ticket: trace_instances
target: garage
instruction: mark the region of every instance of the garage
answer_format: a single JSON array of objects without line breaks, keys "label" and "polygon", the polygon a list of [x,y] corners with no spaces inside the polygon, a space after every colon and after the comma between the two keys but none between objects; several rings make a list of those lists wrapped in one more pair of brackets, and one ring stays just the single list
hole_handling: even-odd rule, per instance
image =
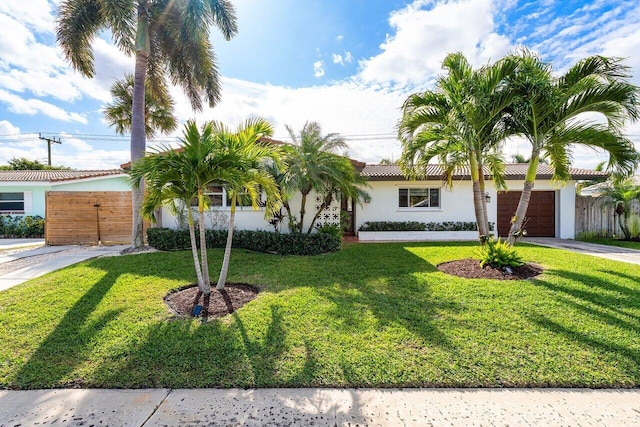
[{"label": "garage", "polygon": [[[556,224],[555,199],[555,191],[533,191],[531,195],[531,200],[529,204],[525,220],[525,228],[528,236],[535,237],[555,237]],[[521,192],[515,191],[511,191],[504,193],[499,193],[497,200],[497,228],[500,236],[507,236],[511,223],[511,219],[516,211],[521,194]]]}]

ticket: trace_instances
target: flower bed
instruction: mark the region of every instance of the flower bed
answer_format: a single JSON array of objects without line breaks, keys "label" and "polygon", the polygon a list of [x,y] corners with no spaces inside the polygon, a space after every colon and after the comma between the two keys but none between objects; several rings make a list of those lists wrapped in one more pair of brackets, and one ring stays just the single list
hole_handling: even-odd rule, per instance
[{"label": "flower bed", "polygon": [[[412,221],[405,222],[377,221],[375,222],[365,222],[360,228],[358,235],[359,241],[363,242],[370,241],[465,241],[478,239],[478,232],[475,222],[462,222],[424,223]],[[493,230],[493,223],[490,223],[490,229]]]}]

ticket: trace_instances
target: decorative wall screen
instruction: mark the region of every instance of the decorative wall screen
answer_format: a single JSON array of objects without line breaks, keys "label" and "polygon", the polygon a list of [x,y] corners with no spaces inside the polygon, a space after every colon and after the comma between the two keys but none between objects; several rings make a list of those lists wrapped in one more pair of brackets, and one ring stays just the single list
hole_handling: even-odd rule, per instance
[{"label": "decorative wall screen", "polygon": [[[340,199],[335,196],[333,200],[328,208],[323,211],[316,222],[315,226],[328,225],[333,225],[340,226],[341,222],[341,206]],[[315,213],[321,208],[323,199],[321,195],[316,195],[315,202]]]}]

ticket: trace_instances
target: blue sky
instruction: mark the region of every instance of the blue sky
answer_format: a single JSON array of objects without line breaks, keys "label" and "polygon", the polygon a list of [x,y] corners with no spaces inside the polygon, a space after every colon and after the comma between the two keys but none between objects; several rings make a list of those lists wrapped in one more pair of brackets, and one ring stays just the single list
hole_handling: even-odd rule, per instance
[{"label": "blue sky", "polygon": [[[275,136],[286,141],[285,124],[299,131],[306,121],[320,121],[325,133],[337,132],[348,138],[349,156],[372,164],[383,158],[397,158],[401,150],[394,133],[403,100],[413,92],[431,88],[445,54],[461,50],[476,67],[498,59],[522,45],[539,53],[560,72],[587,55],[599,54],[624,57],[636,84],[640,84],[640,1],[609,0],[579,1],[454,0],[377,1],[367,0],[235,0],[240,33],[228,43],[214,31],[212,37],[222,78],[222,101],[216,106],[195,114],[178,89],[173,91],[177,104],[177,114],[181,122],[194,117],[200,122],[216,119],[233,126],[251,116],[263,116],[275,125]],[[109,88],[114,81],[133,69],[133,59],[125,57],[112,45],[108,33],[94,43],[97,77],[89,80],[72,71],[56,47],[54,20],[59,0],[1,0],[0,5],[0,164],[21,156],[46,162],[46,143],[38,139],[38,133],[63,140],[53,147],[53,163],[84,169],[115,168],[129,159],[129,142],[104,124],[100,109],[109,99]],[[576,150],[573,155],[575,167],[592,167],[607,157],[596,152]],[[505,146],[505,156],[529,152],[525,143],[515,141]],[[640,149],[640,124],[629,124],[627,132]],[[149,141],[147,145],[173,143],[180,130],[173,135]]]}]

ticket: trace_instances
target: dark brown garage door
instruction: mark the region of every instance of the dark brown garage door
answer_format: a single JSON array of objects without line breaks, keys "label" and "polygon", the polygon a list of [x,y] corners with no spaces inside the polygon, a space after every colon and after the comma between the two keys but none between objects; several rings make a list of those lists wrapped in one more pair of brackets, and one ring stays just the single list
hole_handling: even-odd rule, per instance
[{"label": "dark brown garage door", "polygon": [[[528,236],[535,237],[555,237],[555,191],[533,191],[526,216],[528,218],[525,227]],[[498,232],[500,236],[507,236],[511,223],[511,219],[515,213],[520,198],[521,192],[511,191],[510,192],[498,194],[497,210]]]}]

